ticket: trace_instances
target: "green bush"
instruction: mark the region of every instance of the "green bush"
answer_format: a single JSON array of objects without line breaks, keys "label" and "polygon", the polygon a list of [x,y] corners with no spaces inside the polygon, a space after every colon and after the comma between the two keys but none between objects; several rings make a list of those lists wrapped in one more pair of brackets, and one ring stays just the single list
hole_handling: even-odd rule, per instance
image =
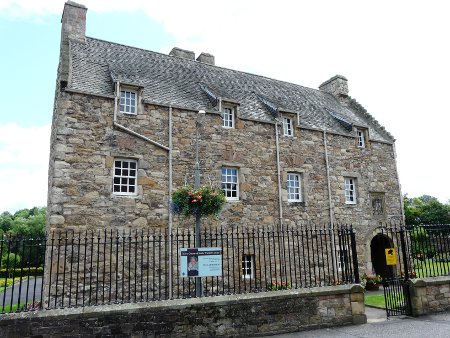
[{"label": "green bush", "polygon": [[8,268],[11,269],[20,265],[21,259],[20,255],[19,255],[15,253],[11,253],[7,254],[4,254],[1,259],[1,268],[4,269]]},{"label": "green bush", "polygon": [[12,269],[8,269],[8,271],[5,269],[0,269],[0,278],[11,278],[12,276],[17,277],[39,276],[42,276],[44,271],[43,267],[32,267],[30,268],[25,268],[21,269],[21,268]]},{"label": "green bush", "polygon": [[0,279],[0,287],[8,287],[12,285],[12,284],[17,282],[20,281],[20,278],[8,278],[6,279]]}]

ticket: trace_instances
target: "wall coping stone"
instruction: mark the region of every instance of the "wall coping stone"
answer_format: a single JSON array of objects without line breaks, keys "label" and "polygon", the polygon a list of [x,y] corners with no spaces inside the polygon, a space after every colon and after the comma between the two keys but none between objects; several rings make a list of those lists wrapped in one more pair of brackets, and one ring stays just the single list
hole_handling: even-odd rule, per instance
[{"label": "wall coping stone", "polygon": [[424,287],[429,285],[433,285],[450,284],[450,276],[440,276],[436,277],[432,277],[422,278],[412,279],[411,282],[413,286],[418,287]]},{"label": "wall coping stone", "polygon": [[284,298],[289,299],[293,296],[302,297],[314,297],[330,295],[346,294],[362,292],[364,291],[360,284],[352,284],[348,285],[342,285],[277,291],[245,294],[183,299],[134,303],[103,305],[72,308],[57,309],[34,311],[6,314],[0,315],[0,327],[7,324],[10,321],[21,319],[26,319],[49,318],[54,316],[63,319],[82,314],[89,317],[97,316],[100,312],[103,315],[109,315],[120,312],[125,311],[129,313],[136,313],[154,308],[161,310],[168,309],[176,309],[195,306],[196,305],[224,306],[232,302],[258,303],[262,300],[269,302],[273,299],[280,299]]}]

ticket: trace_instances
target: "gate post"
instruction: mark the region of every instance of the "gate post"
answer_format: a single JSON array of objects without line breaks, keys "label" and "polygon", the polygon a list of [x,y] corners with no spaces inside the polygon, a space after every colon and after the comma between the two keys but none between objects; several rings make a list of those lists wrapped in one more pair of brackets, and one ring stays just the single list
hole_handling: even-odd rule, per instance
[{"label": "gate post", "polygon": [[401,225],[400,227],[399,233],[400,235],[400,239],[402,254],[403,263],[404,263],[405,280],[408,280],[409,278],[408,264],[406,248],[405,237],[405,231],[403,227]]},{"label": "gate post", "polygon": [[355,233],[352,227],[350,229],[351,246],[352,252],[352,256],[354,271],[354,283],[360,284],[359,270],[357,253],[356,248],[356,244]]},{"label": "gate post", "polygon": [[403,226],[400,226],[400,232],[399,230],[402,253],[402,256],[404,264],[405,275],[403,283],[403,291],[406,308],[407,315],[411,315],[412,311],[412,307],[410,293],[410,287],[408,265],[408,261],[406,249],[405,236],[405,231]]}]

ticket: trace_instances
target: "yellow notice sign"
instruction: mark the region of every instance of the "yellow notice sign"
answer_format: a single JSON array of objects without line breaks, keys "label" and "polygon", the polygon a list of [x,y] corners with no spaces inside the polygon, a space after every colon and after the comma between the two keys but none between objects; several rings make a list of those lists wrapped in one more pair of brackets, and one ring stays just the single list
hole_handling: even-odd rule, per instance
[{"label": "yellow notice sign", "polygon": [[395,248],[387,248],[386,250],[385,248],[386,264],[389,265],[396,265],[396,253]]}]

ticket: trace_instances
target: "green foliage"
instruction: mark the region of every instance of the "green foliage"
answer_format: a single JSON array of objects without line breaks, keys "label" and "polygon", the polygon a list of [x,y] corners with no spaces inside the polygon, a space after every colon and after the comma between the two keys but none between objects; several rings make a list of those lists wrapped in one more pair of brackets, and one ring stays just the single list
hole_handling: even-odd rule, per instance
[{"label": "green foliage", "polygon": [[428,234],[425,228],[421,226],[417,226],[419,227],[416,227],[410,232],[410,236],[412,240],[417,241],[424,241],[428,238]]},{"label": "green foliage", "polygon": [[201,216],[218,216],[226,202],[224,194],[221,189],[208,186],[203,186],[198,189],[195,189],[190,186],[184,186],[175,191],[172,196],[172,209],[173,213],[185,217],[200,215]]},{"label": "green foliage", "polygon": [[18,278],[12,278],[0,279],[0,287],[6,288],[12,285],[12,284],[20,281],[20,277],[16,277]]},{"label": "green foliage", "polygon": [[32,238],[43,237],[45,233],[46,208],[39,208],[35,207],[31,209],[23,209],[18,211],[13,215],[8,212],[3,212],[0,216],[0,225],[1,231],[11,236],[26,238]]},{"label": "green foliage", "polygon": [[444,204],[440,203],[438,199],[428,195],[424,195],[420,197],[412,198],[408,198],[405,194],[404,198],[405,220],[407,225],[432,224],[450,224],[450,203]]},{"label": "green foliage", "polygon": [[[30,245],[30,242],[23,242],[23,240],[44,238],[45,236],[46,208],[41,208],[35,207],[30,209],[23,209],[12,214],[6,211],[0,214],[0,238],[8,238],[9,241],[4,241],[1,243],[3,247],[2,249],[3,255],[2,259],[5,259],[6,251],[16,254],[20,257],[20,262],[16,261],[16,267],[20,267],[39,266],[43,264],[45,253],[44,245]],[[2,261],[2,269],[6,267]],[[26,243],[29,245],[22,245]],[[36,244],[35,240],[33,243]]]},{"label": "green foliage", "polygon": [[10,252],[12,253],[7,254],[3,254],[1,258],[1,265],[2,269],[12,269],[16,267],[20,266],[21,260],[21,258],[19,254]]},{"label": "green foliage", "polygon": [[2,269],[0,269],[0,279],[7,277],[8,278],[12,278],[12,276],[17,277],[39,276],[42,276],[44,271],[43,267],[18,268],[17,268],[13,270],[12,268],[7,271],[5,266],[5,269],[2,264]]}]

